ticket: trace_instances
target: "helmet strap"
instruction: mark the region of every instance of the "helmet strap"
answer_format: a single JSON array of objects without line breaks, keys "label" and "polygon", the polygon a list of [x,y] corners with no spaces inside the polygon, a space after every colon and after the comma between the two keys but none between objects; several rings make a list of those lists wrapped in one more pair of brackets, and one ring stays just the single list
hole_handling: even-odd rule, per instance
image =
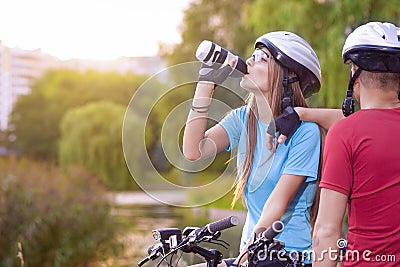
[{"label": "helmet strap", "polygon": [[348,85],[348,88],[346,92],[346,97],[343,102],[342,105],[342,111],[344,116],[346,117],[354,113],[355,109],[355,102],[353,98],[353,94],[354,84],[356,80],[359,76],[361,73],[362,69],[360,68],[358,68],[354,74],[353,76],[350,70],[350,77]]},{"label": "helmet strap", "polygon": [[284,74],[283,83],[284,93],[282,101],[282,113],[287,107],[292,106],[292,99],[293,91],[291,85],[291,83],[293,83],[299,80],[297,76],[289,79],[289,72],[288,68],[284,67]]}]

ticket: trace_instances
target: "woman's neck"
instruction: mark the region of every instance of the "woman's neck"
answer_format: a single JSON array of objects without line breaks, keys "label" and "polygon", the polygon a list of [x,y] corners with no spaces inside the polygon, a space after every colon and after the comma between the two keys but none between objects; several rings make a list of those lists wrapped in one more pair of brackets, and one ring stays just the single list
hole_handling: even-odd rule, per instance
[{"label": "woman's neck", "polygon": [[255,94],[255,98],[257,106],[258,118],[260,121],[266,124],[269,124],[273,117],[272,114],[270,104],[269,104],[266,96],[261,94]]}]

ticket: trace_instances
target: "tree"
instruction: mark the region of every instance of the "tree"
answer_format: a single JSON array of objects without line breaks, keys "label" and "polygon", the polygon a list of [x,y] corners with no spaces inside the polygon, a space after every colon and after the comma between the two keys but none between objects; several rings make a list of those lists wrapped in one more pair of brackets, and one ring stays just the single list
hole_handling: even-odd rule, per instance
[{"label": "tree", "polygon": [[56,160],[56,142],[58,134],[58,122],[62,108],[56,110],[52,107],[48,105],[48,102],[44,96],[40,93],[35,92],[30,95],[26,95],[20,96],[13,110],[10,121],[13,129],[11,132],[17,136],[15,144],[18,151],[22,154],[29,157],[40,159]]},{"label": "tree", "polygon": [[[59,156],[61,165],[77,165],[82,166],[100,176],[103,182],[114,189],[124,189],[133,188],[134,183],[125,163],[122,147],[122,131],[125,108],[123,105],[117,104],[107,101],[97,101],[70,110],[66,113],[61,122],[61,134]],[[132,118],[129,122],[126,122],[127,126],[135,128],[135,122]],[[139,165],[141,155],[136,155],[137,164]]]}]

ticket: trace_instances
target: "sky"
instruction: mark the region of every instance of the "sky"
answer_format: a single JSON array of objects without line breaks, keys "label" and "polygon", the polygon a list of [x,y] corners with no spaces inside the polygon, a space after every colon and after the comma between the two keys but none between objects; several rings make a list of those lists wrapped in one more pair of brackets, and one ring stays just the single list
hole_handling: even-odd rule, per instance
[{"label": "sky", "polygon": [[39,48],[45,53],[64,59],[78,58],[87,59],[112,59],[122,56],[151,56],[157,54],[159,43],[173,44],[180,41],[179,26],[183,17],[183,12],[192,0],[0,0],[0,40],[3,46],[18,47],[25,49],[35,49]]}]

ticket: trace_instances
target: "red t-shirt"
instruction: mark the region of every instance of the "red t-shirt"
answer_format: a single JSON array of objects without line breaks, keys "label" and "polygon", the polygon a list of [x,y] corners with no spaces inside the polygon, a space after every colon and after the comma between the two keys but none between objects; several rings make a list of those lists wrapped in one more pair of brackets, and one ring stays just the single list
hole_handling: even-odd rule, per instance
[{"label": "red t-shirt", "polygon": [[[376,109],[360,110],[349,117],[338,122],[329,130],[325,143],[323,169],[320,187],[330,189],[344,194],[349,197],[348,206],[348,257],[342,266],[400,266],[400,108],[394,109]],[[354,252],[354,258],[350,252]],[[359,256],[359,262],[357,258],[357,252]]]}]

